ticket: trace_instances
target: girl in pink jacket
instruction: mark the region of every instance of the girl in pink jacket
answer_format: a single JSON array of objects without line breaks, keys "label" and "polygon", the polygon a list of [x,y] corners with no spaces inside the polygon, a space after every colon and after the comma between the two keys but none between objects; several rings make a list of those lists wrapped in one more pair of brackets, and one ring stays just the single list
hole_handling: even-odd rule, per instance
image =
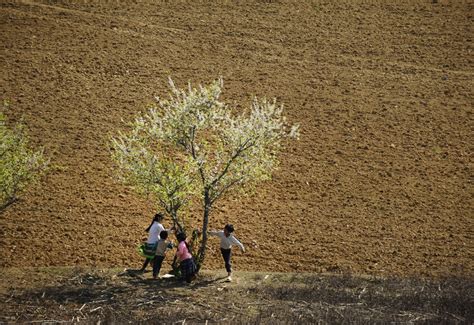
[{"label": "girl in pink jacket", "polygon": [[182,278],[186,280],[187,283],[191,283],[191,282],[195,277],[196,271],[197,273],[197,268],[191,253],[190,252],[189,247],[186,241],[186,234],[182,232],[177,234],[177,239],[179,243],[177,249],[176,256],[180,262],[181,270],[181,274]]}]

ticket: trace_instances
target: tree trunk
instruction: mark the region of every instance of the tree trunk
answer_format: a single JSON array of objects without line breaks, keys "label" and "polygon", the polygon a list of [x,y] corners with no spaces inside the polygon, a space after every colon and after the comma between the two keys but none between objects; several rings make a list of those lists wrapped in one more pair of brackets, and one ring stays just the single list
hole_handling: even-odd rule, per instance
[{"label": "tree trunk", "polygon": [[207,231],[208,231],[209,216],[211,211],[211,201],[209,195],[209,191],[210,190],[206,189],[204,195],[204,213],[202,231],[202,236],[199,250],[196,261],[196,262],[198,273],[204,261],[206,254],[206,248],[208,237]]},{"label": "tree trunk", "polygon": [[170,210],[169,213],[171,217],[173,222],[173,226],[175,227],[175,233],[185,231],[184,225],[183,224],[179,222],[178,216],[178,212],[174,210]]}]

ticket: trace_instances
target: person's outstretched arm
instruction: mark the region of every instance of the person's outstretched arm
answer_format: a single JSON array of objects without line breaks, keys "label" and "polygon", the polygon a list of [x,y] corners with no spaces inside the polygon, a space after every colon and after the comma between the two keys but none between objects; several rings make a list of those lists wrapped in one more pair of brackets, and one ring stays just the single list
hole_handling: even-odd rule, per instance
[{"label": "person's outstretched arm", "polygon": [[231,239],[232,243],[238,246],[242,252],[245,252],[245,248],[244,246],[235,236],[231,236]]},{"label": "person's outstretched arm", "polygon": [[208,231],[208,235],[213,236],[220,236],[220,233],[223,233],[223,231]]}]

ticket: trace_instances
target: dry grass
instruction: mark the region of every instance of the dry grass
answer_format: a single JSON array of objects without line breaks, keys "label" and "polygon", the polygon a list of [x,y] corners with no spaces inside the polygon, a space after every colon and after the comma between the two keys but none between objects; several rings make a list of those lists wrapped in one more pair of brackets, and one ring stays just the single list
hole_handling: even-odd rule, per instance
[{"label": "dry grass", "polygon": [[0,323],[133,323],[149,322],[170,324],[209,323],[285,324],[304,323],[450,323],[457,324],[470,323],[474,318],[474,280],[467,278],[423,279],[391,278],[387,279],[335,274],[323,274],[256,273],[244,272],[236,274],[236,281],[227,284],[218,273],[204,271],[193,285],[187,285],[173,279],[150,280],[148,273],[143,276],[134,271],[65,268],[19,269],[2,269]]}]

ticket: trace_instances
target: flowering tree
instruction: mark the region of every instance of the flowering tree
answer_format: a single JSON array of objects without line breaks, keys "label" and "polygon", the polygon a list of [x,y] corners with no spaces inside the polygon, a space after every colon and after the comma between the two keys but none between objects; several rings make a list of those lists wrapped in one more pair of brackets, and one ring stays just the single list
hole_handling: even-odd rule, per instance
[{"label": "flowering tree", "polygon": [[178,209],[184,205],[192,197],[199,197],[203,210],[201,237],[199,249],[195,256],[199,268],[205,259],[209,218],[215,202],[233,189],[248,191],[259,182],[271,178],[271,174],[278,164],[278,153],[281,149],[284,137],[298,137],[298,126],[289,126],[282,114],[283,106],[277,105],[275,100],[271,101],[254,99],[249,111],[236,112],[219,100],[224,80],[219,79],[205,87],[178,89],[170,78],[171,93],[168,99],[156,98],[156,105],[145,114],[135,120],[129,132],[120,134],[113,139],[113,156],[124,180],[143,193],[153,193],[162,206],[176,218]]},{"label": "flowering tree", "polygon": [[118,137],[112,138],[112,157],[118,169],[118,175],[121,181],[131,186],[139,193],[148,196],[152,196],[163,209],[169,214],[180,231],[185,231],[184,221],[178,216],[178,211],[189,202],[195,192],[195,186],[193,165],[190,161],[185,161],[186,157],[180,157],[180,152],[173,149],[165,139],[154,139],[153,135],[148,133],[143,119],[137,119],[133,126],[133,130],[127,134],[121,133]]},{"label": "flowering tree", "polygon": [[29,140],[23,124],[14,125],[13,129],[9,129],[6,124],[6,118],[2,112],[0,112],[0,211],[2,211],[16,200],[18,194],[30,185],[37,181],[42,174],[47,170],[49,163],[44,157],[42,150],[34,151],[28,147]]}]

